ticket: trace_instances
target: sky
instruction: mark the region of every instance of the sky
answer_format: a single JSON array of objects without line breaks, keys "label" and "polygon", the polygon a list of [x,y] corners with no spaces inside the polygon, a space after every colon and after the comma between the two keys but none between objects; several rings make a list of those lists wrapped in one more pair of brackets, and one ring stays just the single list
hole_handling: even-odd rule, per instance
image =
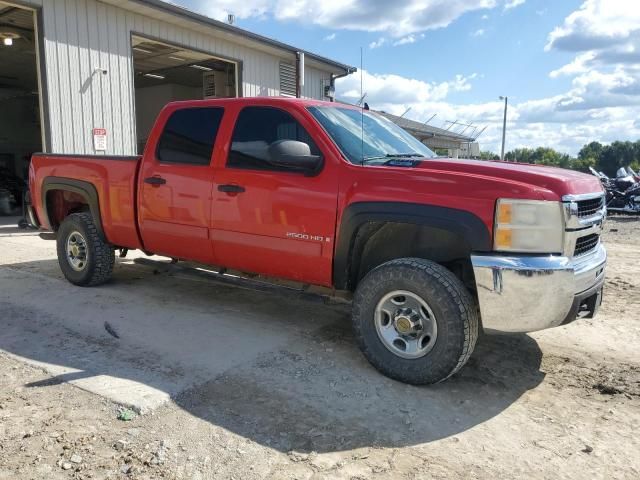
[{"label": "sky", "polygon": [[[640,140],[640,0],[242,0],[172,0],[178,4],[221,20],[234,13],[237,26],[356,67],[358,72],[336,82],[336,92],[339,99],[354,103],[360,98],[360,75],[370,108],[401,114],[410,108],[406,117],[425,122],[436,113],[430,124],[441,127],[453,121],[487,128],[478,140],[482,149],[499,152],[502,132],[503,103],[498,96],[508,97],[506,149],[544,146],[575,155],[584,144],[594,140],[607,143],[617,140]],[[360,66],[361,47],[363,54],[362,70]]]}]

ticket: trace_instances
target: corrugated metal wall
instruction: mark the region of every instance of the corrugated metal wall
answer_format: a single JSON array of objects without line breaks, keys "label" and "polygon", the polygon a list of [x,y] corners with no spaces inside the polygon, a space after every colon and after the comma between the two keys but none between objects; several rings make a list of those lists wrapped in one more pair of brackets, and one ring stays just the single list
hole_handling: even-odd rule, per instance
[{"label": "corrugated metal wall", "polygon": [[305,74],[304,85],[302,89],[302,96],[307,98],[324,99],[324,87],[330,85],[330,72],[323,71],[318,69],[307,66],[305,68]]},{"label": "corrugated metal wall", "polygon": [[[242,90],[244,96],[279,96],[279,63],[284,57],[279,57],[169,23],[160,21],[94,0],[30,0],[31,5],[42,5],[46,72],[46,84],[50,117],[51,151],[55,153],[94,153],[91,133],[93,128],[106,128],[108,132],[108,154],[130,155],[136,152],[132,58],[130,39],[131,32],[242,61]],[[330,73],[307,66],[303,96],[322,99],[323,81],[327,83]],[[98,67],[107,69],[107,75],[94,71]]]}]

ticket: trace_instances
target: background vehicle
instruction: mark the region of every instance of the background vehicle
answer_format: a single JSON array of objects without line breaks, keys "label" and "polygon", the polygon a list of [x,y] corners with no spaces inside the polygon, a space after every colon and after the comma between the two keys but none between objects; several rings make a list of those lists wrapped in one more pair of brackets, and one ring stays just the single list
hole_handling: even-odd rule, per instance
[{"label": "background vehicle", "polygon": [[636,214],[640,214],[640,183],[637,179],[636,173],[629,167],[626,169],[621,167],[618,171],[615,179],[611,179],[602,172],[598,172],[594,169],[590,167],[591,173],[599,178],[605,188],[606,194],[606,204],[608,213]]},{"label": "background vehicle", "polygon": [[381,116],[353,107],[317,101],[270,98],[246,98],[172,103],[161,111],[142,157],[34,155],[30,171],[30,223],[55,231],[60,266],[68,281],[81,286],[99,285],[111,278],[115,249],[132,249],[353,292],[353,323],[356,340],[368,360],[384,374],[408,383],[423,384],[443,381],[462,367],[472,353],[479,332],[527,332],[565,324],[581,316],[593,316],[600,303],[607,253],[599,241],[604,213],[604,193],[599,181],[590,175],[546,167],[495,162],[436,159],[427,147]]},{"label": "background vehicle", "polygon": [[626,169],[629,175],[630,175],[634,178],[636,182],[640,182],[640,175],[636,172],[629,166]]}]

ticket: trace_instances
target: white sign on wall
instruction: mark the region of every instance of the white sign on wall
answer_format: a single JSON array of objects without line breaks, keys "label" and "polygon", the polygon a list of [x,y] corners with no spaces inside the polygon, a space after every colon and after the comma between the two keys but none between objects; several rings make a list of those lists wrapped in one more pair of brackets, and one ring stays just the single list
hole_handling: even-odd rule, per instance
[{"label": "white sign on wall", "polygon": [[92,132],[93,134],[93,142],[95,151],[107,151],[107,130],[103,128],[94,128]]}]

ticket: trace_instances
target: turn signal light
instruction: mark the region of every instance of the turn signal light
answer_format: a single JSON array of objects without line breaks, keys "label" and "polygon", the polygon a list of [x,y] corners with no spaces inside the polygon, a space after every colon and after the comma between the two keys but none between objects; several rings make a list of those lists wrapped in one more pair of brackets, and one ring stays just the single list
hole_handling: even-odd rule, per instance
[{"label": "turn signal light", "polygon": [[495,233],[495,245],[496,249],[509,249],[512,245],[512,230],[508,228],[498,228]]},{"label": "turn signal light", "polygon": [[510,224],[512,221],[512,203],[499,203],[498,206],[497,219],[499,224]]}]

